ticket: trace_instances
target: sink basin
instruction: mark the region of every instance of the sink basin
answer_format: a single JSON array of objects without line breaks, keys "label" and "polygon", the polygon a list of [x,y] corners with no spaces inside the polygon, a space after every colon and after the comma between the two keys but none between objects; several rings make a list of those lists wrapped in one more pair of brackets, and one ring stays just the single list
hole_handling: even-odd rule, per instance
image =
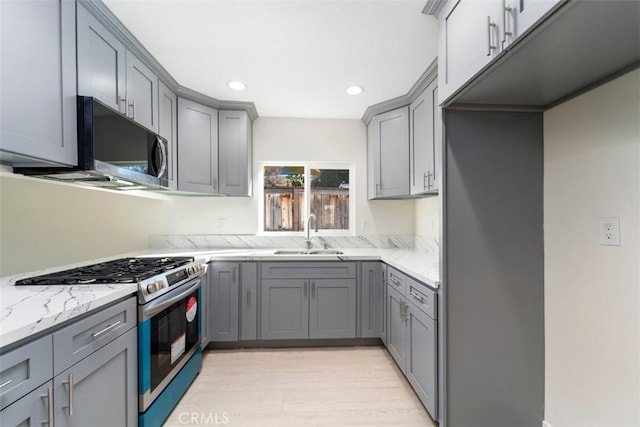
[{"label": "sink basin", "polygon": [[274,255],[307,255],[309,251],[303,250],[278,250],[274,252]]},{"label": "sink basin", "polygon": [[344,253],[338,250],[332,249],[303,250],[295,249],[284,249],[280,250],[276,250],[273,255],[340,255]]},{"label": "sink basin", "polygon": [[343,252],[338,250],[332,249],[323,249],[319,250],[313,250],[309,251],[309,254],[326,255],[339,255],[343,254]]}]

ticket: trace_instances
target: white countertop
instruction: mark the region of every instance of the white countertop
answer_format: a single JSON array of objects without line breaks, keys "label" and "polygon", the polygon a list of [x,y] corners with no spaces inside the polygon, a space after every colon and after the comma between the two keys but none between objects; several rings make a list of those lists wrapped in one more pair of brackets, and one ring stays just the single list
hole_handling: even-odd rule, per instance
[{"label": "white countertop", "polygon": [[0,348],[57,325],[67,320],[87,312],[109,304],[137,291],[137,284],[130,284],[47,286],[14,286],[15,281],[24,278],[128,256],[148,256],[177,255],[193,256],[201,262],[220,260],[237,261],[319,261],[344,260],[354,261],[379,260],[434,288],[439,288],[439,256],[429,253],[405,249],[340,249],[345,253],[340,255],[274,255],[275,249],[229,250],[148,250],[63,266],[55,268],[0,278]]}]

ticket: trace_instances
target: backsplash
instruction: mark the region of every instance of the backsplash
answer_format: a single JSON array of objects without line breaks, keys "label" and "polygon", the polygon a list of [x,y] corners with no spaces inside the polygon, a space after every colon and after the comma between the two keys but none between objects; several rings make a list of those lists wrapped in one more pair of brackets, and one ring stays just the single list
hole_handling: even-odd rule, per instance
[{"label": "backsplash", "polygon": [[[150,248],[155,249],[256,249],[279,248],[304,248],[306,245],[304,236],[268,236],[246,235],[193,235],[164,234],[160,235],[150,235]],[[394,249],[415,249],[426,252],[438,254],[438,245],[434,238],[394,235],[379,235],[377,236],[315,236],[312,240],[313,246],[317,248],[356,248],[369,249],[373,248]]]}]

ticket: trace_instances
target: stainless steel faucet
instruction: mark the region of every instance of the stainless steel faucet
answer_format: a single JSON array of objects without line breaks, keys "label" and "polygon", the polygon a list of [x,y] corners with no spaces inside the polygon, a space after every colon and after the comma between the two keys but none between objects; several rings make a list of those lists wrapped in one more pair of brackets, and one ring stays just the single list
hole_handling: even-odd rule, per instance
[{"label": "stainless steel faucet", "polygon": [[317,234],[318,230],[318,223],[315,214],[311,213],[308,217],[307,221],[306,234],[306,243],[307,249],[311,249],[312,248],[312,244],[310,234],[310,228],[311,220],[313,219],[315,226],[315,231]]}]

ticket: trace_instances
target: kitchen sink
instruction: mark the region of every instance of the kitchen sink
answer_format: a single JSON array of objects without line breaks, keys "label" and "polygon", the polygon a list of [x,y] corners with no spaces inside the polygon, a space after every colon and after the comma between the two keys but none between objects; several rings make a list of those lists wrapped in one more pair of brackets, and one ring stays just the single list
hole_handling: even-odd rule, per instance
[{"label": "kitchen sink", "polygon": [[332,249],[303,250],[293,249],[285,249],[281,250],[276,250],[273,255],[340,255],[344,253],[338,250]]}]

